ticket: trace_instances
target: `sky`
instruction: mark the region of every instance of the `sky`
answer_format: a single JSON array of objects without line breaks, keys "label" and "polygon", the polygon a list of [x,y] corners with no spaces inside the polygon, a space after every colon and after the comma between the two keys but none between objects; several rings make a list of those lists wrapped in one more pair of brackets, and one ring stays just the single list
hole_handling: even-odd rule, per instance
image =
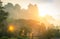
[{"label": "sky", "polygon": [[60,21],[60,0],[1,0],[3,1],[3,5],[7,4],[9,1],[9,3],[13,3],[15,6],[15,4],[19,4],[22,8],[27,8],[27,7],[29,3],[36,4],[37,4],[39,11],[40,14],[42,14],[46,15],[47,14],[51,16],[55,19]]}]

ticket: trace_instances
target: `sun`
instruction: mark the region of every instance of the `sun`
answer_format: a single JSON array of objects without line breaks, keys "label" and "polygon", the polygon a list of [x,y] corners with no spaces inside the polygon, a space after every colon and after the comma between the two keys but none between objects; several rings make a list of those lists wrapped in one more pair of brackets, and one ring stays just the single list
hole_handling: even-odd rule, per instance
[{"label": "sun", "polygon": [[47,13],[39,13],[39,16],[44,17],[46,14]]},{"label": "sun", "polygon": [[44,7],[40,6],[37,7],[39,8],[38,11],[39,11],[38,16],[44,17],[47,13]]},{"label": "sun", "polygon": [[14,31],[14,26],[13,25],[9,25],[8,30],[12,32]]}]

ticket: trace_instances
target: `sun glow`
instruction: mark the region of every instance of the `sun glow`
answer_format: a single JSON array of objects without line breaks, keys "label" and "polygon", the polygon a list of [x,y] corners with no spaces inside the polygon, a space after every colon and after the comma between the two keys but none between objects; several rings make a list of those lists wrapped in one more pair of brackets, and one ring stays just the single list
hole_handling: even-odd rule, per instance
[{"label": "sun glow", "polygon": [[46,14],[47,13],[39,13],[39,16],[44,17]]},{"label": "sun glow", "polygon": [[42,17],[45,17],[43,16],[47,15],[47,11],[46,11],[45,7],[41,6],[38,6],[39,10],[39,14],[38,15]]},{"label": "sun glow", "polygon": [[9,29],[9,31],[13,32],[14,30],[14,26],[12,25],[10,25],[8,29]]}]

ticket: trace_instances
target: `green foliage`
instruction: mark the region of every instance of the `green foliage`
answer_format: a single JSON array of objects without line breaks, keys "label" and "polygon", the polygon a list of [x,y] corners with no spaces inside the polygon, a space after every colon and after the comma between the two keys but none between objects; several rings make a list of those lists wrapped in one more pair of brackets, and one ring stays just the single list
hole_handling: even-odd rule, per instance
[{"label": "green foliage", "polygon": [[29,39],[29,37],[27,36],[18,36],[17,39]]},{"label": "green foliage", "polygon": [[7,26],[7,21],[6,20],[8,16],[8,13],[3,10],[4,9],[1,5],[0,7],[0,37],[6,35],[7,30],[6,32]]},{"label": "green foliage", "polygon": [[3,7],[0,7],[0,23],[5,20],[7,19],[8,15],[9,14],[2,9],[1,8]]},{"label": "green foliage", "polygon": [[2,39],[8,39],[8,37],[4,36],[2,37],[0,38]]},{"label": "green foliage", "polygon": [[49,29],[46,34],[47,35],[45,35],[47,39],[56,38],[60,38],[60,30],[58,29]]},{"label": "green foliage", "polygon": [[1,22],[7,18],[8,14],[9,13],[7,13],[2,10],[0,10],[0,22]]},{"label": "green foliage", "polygon": [[18,39],[16,38],[12,38],[14,37],[10,38],[8,39]]}]

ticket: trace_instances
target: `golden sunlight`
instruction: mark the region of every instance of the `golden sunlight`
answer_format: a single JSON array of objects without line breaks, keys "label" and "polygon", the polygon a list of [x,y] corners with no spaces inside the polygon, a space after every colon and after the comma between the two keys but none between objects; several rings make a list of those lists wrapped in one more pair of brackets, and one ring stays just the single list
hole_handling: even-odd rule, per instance
[{"label": "golden sunlight", "polygon": [[10,25],[8,29],[9,31],[13,32],[14,30],[14,26],[12,25]]},{"label": "golden sunlight", "polygon": [[46,9],[40,6],[37,8],[39,8],[39,12],[38,16],[45,17],[43,16],[47,15],[47,12],[44,10]]},{"label": "golden sunlight", "polygon": [[39,16],[43,17],[47,14],[44,13],[39,13]]}]

